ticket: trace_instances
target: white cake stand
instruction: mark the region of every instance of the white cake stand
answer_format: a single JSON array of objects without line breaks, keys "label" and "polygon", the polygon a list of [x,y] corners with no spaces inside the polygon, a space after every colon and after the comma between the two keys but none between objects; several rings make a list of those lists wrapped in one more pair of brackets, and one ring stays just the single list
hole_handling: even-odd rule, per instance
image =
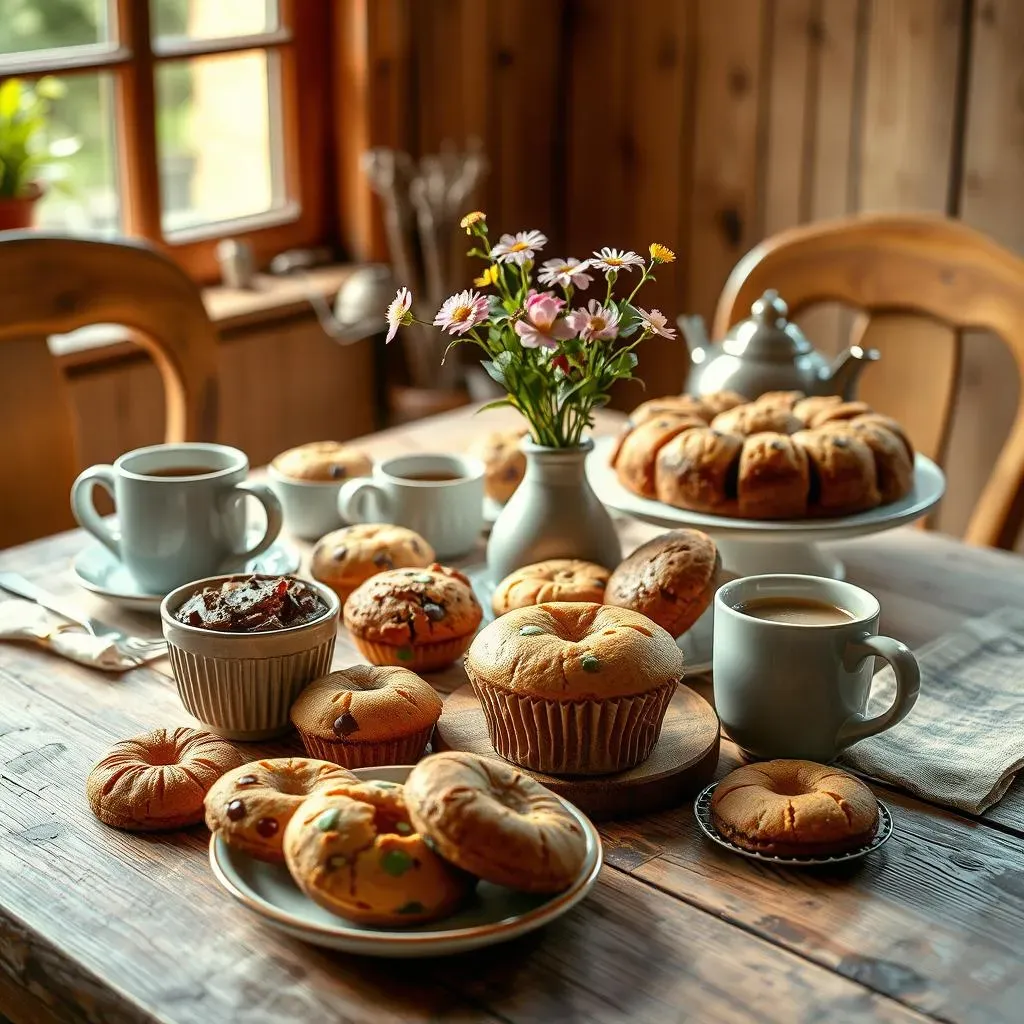
[{"label": "white cake stand", "polygon": [[592,487],[605,505],[645,522],[668,528],[697,528],[714,537],[726,568],[740,575],[752,575],[781,572],[814,575],[843,579],[845,574],[842,562],[821,550],[820,543],[864,536],[913,522],[922,517],[939,502],[945,491],[945,478],[938,466],[924,455],[916,455],[914,487],[902,500],[863,513],[837,518],[777,521],[739,519],[679,509],[655,500],[640,497],[622,487],[609,463],[614,438],[600,438],[586,465]]}]

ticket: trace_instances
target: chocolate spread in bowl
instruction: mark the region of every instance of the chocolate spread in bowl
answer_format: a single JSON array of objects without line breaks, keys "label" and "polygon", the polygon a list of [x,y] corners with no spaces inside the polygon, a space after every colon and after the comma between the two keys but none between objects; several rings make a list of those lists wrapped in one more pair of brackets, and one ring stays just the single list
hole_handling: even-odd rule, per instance
[{"label": "chocolate spread in bowl", "polygon": [[245,579],[232,580],[215,587],[208,587],[192,595],[175,613],[175,621],[195,627],[223,632],[246,633],[272,631],[307,624],[323,616],[328,611],[328,604],[312,587],[298,579],[285,577],[263,578],[252,576]]}]

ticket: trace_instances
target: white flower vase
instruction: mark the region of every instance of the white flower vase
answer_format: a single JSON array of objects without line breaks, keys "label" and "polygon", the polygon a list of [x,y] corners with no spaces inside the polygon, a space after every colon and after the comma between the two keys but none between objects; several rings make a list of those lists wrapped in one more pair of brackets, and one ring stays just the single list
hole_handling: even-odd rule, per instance
[{"label": "white flower vase", "polygon": [[519,567],[553,558],[576,558],[591,561],[612,569],[621,561],[621,545],[611,517],[592,489],[585,473],[585,461],[595,445],[588,438],[578,447],[567,449],[538,446],[527,437],[522,444],[528,462],[525,477],[496,520],[487,547],[488,575],[495,584]]}]

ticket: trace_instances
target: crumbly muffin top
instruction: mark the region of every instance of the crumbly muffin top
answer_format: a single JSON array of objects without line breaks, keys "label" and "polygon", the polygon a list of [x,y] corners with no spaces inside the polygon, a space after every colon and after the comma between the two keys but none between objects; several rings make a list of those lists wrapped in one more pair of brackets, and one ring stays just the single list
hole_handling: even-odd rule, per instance
[{"label": "crumbly muffin top", "polygon": [[271,463],[272,467],[283,476],[313,482],[334,482],[371,474],[373,461],[362,451],[335,441],[319,441],[292,448],[276,456]]},{"label": "crumbly muffin top", "polygon": [[387,524],[357,524],[333,531],[321,538],[314,548],[311,559],[311,572],[314,578],[331,585],[343,583],[353,588],[377,573],[398,568],[425,568],[435,561],[435,551],[422,536],[404,527]]}]

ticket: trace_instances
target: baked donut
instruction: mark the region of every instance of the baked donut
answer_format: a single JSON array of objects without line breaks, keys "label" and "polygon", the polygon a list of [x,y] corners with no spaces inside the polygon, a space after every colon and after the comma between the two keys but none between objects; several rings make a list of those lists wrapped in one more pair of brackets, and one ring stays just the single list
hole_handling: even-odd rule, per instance
[{"label": "baked donut", "polygon": [[526,457],[521,448],[521,440],[528,432],[522,428],[517,430],[493,432],[481,438],[471,446],[470,452],[484,463],[485,468],[484,485],[485,495],[500,504],[507,502],[523,480],[526,470]]},{"label": "baked donut", "polygon": [[558,797],[527,775],[502,762],[462,752],[446,752],[427,758],[412,769],[405,784],[405,798],[413,826],[429,839],[442,857],[468,872],[492,883],[528,892],[552,893],[564,890],[578,877],[588,854],[584,830]]},{"label": "baked donut", "polygon": [[375,781],[331,786],[306,800],[284,829],[284,859],[295,882],[308,897],[335,914],[363,924],[409,926],[446,916],[455,910],[472,889],[475,881],[441,858],[412,825],[400,785]]},{"label": "baked donut", "polygon": [[575,601],[603,603],[609,576],[609,570],[595,563],[574,559],[552,559],[518,568],[499,583],[492,598],[492,607],[495,615],[501,615],[515,608],[555,601]]},{"label": "baked donut", "polygon": [[111,826],[134,831],[150,831],[181,828],[203,821],[204,796],[222,774],[242,763],[242,757],[231,744],[207,732],[181,727],[173,730],[160,729],[116,743],[90,771],[86,781],[86,792],[91,810],[99,820]]},{"label": "baked donut", "polygon": [[398,568],[421,568],[432,564],[436,556],[432,547],[422,536],[405,527],[374,523],[348,526],[331,532],[321,538],[314,548],[310,564],[311,576],[334,589],[343,605],[350,594],[365,581],[380,572]]},{"label": "baked donut", "polygon": [[827,515],[846,515],[876,507],[880,501],[873,450],[848,428],[845,421],[837,421],[819,429],[799,431],[792,436],[792,442],[804,451],[807,457],[810,483],[808,495],[809,511]]},{"label": "baked donut", "polygon": [[308,796],[340,782],[359,781],[352,773],[334,763],[302,758],[276,758],[247,763],[225,774],[210,789],[205,798],[206,823],[211,832],[220,834],[229,845],[263,861],[278,862],[283,859],[281,845],[285,827],[293,814]]},{"label": "baked donut", "polygon": [[709,606],[714,596],[721,567],[721,559],[714,541],[701,531],[684,529],[663,534],[640,546],[614,570],[609,580],[605,595],[605,603],[634,610],[650,618],[673,636],[679,636],[689,630]]},{"label": "baked donut", "polygon": [[671,414],[667,413],[641,423],[626,433],[613,453],[612,462],[620,479],[635,493],[648,497],[655,497],[654,455],[671,439],[691,429],[704,429],[706,425],[704,421],[695,416]]},{"label": "baked donut", "polygon": [[362,451],[336,441],[318,441],[287,450],[274,458],[270,465],[281,475],[292,479],[310,482],[332,482],[370,475],[372,471],[372,460]]},{"label": "baked donut", "polygon": [[785,408],[768,403],[753,402],[732,408],[716,416],[711,423],[712,428],[723,432],[747,436],[764,432],[787,434],[793,433],[803,427],[801,421]]},{"label": "baked donut", "polygon": [[760,433],[747,438],[744,444],[739,464],[737,491],[740,516],[752,519],[776,519],[799,518],[807,514],[810,481],[807,455],[803,448],[795,445],[791,437],[777,433]]},{"label": "baked donut", "polygon": [[442,711],[442,701],[431,685],[410,670],[394,666],[354,665],[319,678],[304,689],[291,707],[290,716],[310,757],[336,762],[348,768],[414,763],[421,757]]},{"label": "baked donut", "polygon": [[802,855],[838,853],[864,846],[874,836],[878,823],[878,807],[876,797],[866,785],[848,773],[836,768],[807,761],[784,759],[745,765],[728,774],[716,787],[711,803],[712,818],[717,829],[725,838],[746,849],[777,855]]},{"label": "baked donut", "polygon": [[672,439],[657,452],[655,467],[655,486],[657,499],[674,506],[716,513],[728,513],[736,510],[739,463],[743,440],[739,436],[708,428],[690,430]]}]

